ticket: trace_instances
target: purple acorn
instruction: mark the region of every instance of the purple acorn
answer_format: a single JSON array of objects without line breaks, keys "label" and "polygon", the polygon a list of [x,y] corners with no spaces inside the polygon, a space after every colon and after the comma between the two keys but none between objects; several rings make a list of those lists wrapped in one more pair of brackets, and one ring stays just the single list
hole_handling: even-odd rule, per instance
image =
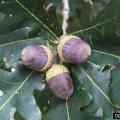
[{"label": "purple acorn", "polygon": [[71,78],[68,70],[65,66],[56,64],[55,64],[47,71],[46,75],[46,79],[48,83],[50,88],[56,97],[58,97],[62,99],[67,99],[72,95],[73,91],[74,88],[72,79]]},{"label": "purple acorn", "polygon": [[50,68],[53,62],[53,55],[51,50],[47,47],[43,45],[30,45],[26,47],[22,50],[21,55],[21,60],[23,64],[29,68],[34,70],[37,71],[44,71]]},{"label": "purple acorn", "polygon": [[91,54],[91,49],[90,45],[78,37],[77,36],[69,35],[71,36],[66,36],[62,39],[60,41],[57,47],[57,51],[59,56],[64,62],[78,64],[84,63],[90,56]]}]

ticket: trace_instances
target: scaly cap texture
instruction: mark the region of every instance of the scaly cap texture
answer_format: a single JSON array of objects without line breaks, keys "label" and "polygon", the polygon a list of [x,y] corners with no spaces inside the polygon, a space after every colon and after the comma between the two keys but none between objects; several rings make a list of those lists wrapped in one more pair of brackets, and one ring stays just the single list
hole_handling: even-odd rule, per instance
[{"label": "scaly cap texture", "polygon": [[65,72],[69,73],[68,69],[64,66],[62,65],[54,64],[47,72],[46,74],[46,78],[47,82],[53,77],[62,73],[66,73]]},{"label": "scaly cap texture", "polygon": [[57,51],[60,58],[65,62],[67,61],[65,60],[62,52],[62,51],[64,44],[72,38],[74,38],[81,39],[79,37],[71,35],[68,35],[66,36],[62,39],[60,41],[57,47]]},{"label": "scaly cap texture", "polygon": [[52,64],[54,61],[54,57],[52,51],[47,47],[43,45],[40,45],[46,52],[48,56],[48,59],[46,65],[39,71],[44,71],[48,69]]}]

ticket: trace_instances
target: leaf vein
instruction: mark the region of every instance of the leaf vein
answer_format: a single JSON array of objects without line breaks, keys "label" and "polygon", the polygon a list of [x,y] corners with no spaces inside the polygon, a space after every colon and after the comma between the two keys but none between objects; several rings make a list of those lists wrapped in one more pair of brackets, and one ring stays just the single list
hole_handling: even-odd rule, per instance
[{"label": "leaf vein", "polygon": [[46,25],[37,17],[30,11],[20,2],[17,0],[15,1],[25,10],[34,18],[46,28],[56,39],[59,39],[55,33]]},{"label": "leaf vein", "polygon": [[114,57],[120,60],[120,56],[115,55],[113,54],[100,51],[96,50],[92,50],[93,52],[97,52],[98,53],[103,54]]},{"label": "leaf vein", "polygon": [[90,29],[97,28],[95,27],[103,25],[111,21],[113,18],[111,18],[105,21],[92,26],[84,29],[80,30],[70,33],[71,34],[75,34],[79,33],[90,30]]},{"label": "leaf vein", "polygon": [[[0,44],[0,47],[7,45],[9,45],[21,42],[29,40],[29,41],[33,39],[25,39],[23,40],[13,41],[8,43]],[[33,38],[36,39],[42,39],[40,38]]]},{"label": "leaf vein", "polygon": [[26,78],[20,85],[14,92],[15,93],[12,93],[8,99],[0,106],[0,110],[2,110],[8,103],[15,95],[23,86],[32,75],[34,72],[33,70]]},{"label": "leaf vein", "polygon": [[87,77],[93,84],[100,92],[106,99],[107,101],[108,99],[108,101],[113,107],[116,111],[120,113],[119,109],[118,111],[117,109],[114,104],[113,104],[109,98],[101,89],[93,80],[88,74],[89,73],[86,73],[84,69],[80,66],[79,66],[81,70]]}]

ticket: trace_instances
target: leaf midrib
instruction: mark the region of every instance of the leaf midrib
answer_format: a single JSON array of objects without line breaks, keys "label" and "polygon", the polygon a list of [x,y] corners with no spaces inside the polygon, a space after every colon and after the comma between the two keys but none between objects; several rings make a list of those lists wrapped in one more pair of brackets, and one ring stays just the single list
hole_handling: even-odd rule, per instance
[{"label": "leaf midrib", "polygon": [[30,11],[20,2],[18,1],[20,0],[16,0],[17,3],[26,11],[34,18],[47,29],[57,40],[59,39],[57,35],[45,24],[37,17]]},{"label": "leaf midrib", "polygon": [[116,107],[111,101],[109,98],[102,90],[94,81],[87,72],[85,72],[84,68],[79,65],[77,66],[80,67],[81,70],[92,83],[100,92],[106,99],[112,106],[116,111],[120,113],[120,112]]}]

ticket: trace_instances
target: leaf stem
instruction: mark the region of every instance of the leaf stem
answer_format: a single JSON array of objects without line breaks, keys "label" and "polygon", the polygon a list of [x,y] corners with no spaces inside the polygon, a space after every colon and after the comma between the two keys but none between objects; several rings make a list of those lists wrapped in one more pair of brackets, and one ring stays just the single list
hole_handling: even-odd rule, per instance
[{"label": "leaf stem", "polygon": [[67,103],[68,100],[66,98],[66,105],[67,115],[67,119],[70,120],[71,120],[70,117],[69,111],[68,102]]}]

